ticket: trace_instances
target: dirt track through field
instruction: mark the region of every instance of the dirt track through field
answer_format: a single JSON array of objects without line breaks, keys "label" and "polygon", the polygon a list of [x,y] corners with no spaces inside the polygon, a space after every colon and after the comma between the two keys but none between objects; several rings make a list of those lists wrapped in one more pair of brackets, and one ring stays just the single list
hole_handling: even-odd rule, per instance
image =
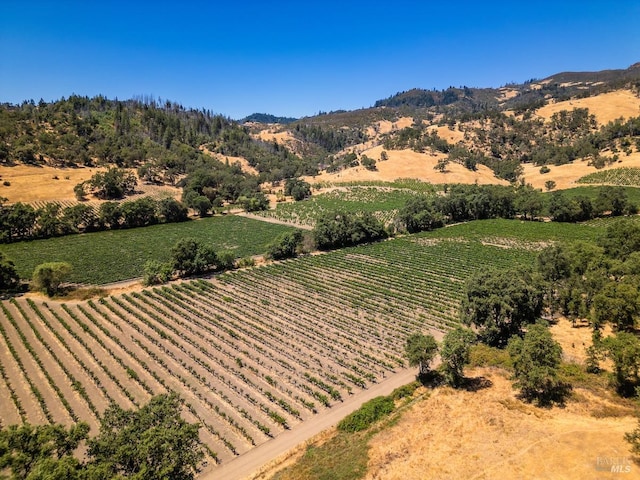
[{"label": "dirt track through field", "polygon": [[279,435],[275,438],[216,468],[201,475],[198,480],[213,480],[217,479],[234,480],[243,480],[263,466],[300,444],[336,424],[347,415],[356,410],[365,402],[377,396],[390,394],[394,389],[414,381],[416,376],[416,368],[402,370],[368,389],[348,398],[342,403],[332,408],[327,412],[310,419]]},{"label": "dirt track through field", "polygon": [[241,216],[252,219],[269,223],[278,224],[298,228],[304,230],[311,230],[314,228],[309,225],[299,224],[293,223],[278,219],[269,217],[265,217],[245,212],[240,212],[235,215]]}]

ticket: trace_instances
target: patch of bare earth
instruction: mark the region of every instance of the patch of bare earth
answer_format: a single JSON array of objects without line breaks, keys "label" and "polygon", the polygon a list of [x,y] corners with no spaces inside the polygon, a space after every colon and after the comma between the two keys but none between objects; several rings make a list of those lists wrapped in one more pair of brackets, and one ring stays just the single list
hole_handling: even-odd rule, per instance
[{"label": "patch of bare earth", "polygon": [[[597,418],[591,415],[592,409],[597,408],[597,399],[584,394],[579,402],[569,402],[565,408],[542,409],[525,403],[519,400],[504,372],[485,368],[466,371],[468,377],[482,377],[490,382],[490,387],[473,392],[445,387],[435,389],[430,396],[407,411],[396,425],[374,437],[370,444],[367,480],[394,479],[402,480],[447,479],[506,479],[561,478],[568,479],[615,478],[608,472],[595,471],[598,458],[629,457],[629,448],[623,435],[635,427],[635,417]],[[636,475],[640,475],[640,467],[634,464],[630,467]]]}]

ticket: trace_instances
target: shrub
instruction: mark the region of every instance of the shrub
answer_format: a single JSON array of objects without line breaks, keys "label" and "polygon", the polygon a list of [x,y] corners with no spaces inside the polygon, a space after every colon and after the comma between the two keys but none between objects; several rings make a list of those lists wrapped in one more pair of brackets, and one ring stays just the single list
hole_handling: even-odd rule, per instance
[{"label": "shrub", "polygon": [[372,424],[390,414],[394,409],[394,402],[392,397],[379,396],[363,404],[360,408],[343,419],[337,426],[338,430],[349,432],[355,432],[364,430],[370,427]]},{"label": "shrub", "polygon": [[40,291],[51,297],[60,291],[60,286],[68,277],[72,271],[72,267],[69,263],[63,262],[51,262],[38,265],[35,269],[32,277],[32,281],[31,285],[33,290]]},{"label": "shrub", "polygon": [[267,257],[274,260],[280,260],[295,257],[297,253],[298,248],[302,241],[302,232],[298,230],[295,231],[283,233],[274,240],[267,248]]},{"label": "shrub", "polygon": [[154,260],[150,260],[145,263],[144,267],[143,284],[148,286],[151,285],[155,285],[165,283],[170,279],[173,272],[171,265]]},{"label": "shrub", "polygon": [[389,397],[394,400],[398,400],[409,397],[419,388],[421,384],[416,381],[411,383],[397,388],[393,390]]}]

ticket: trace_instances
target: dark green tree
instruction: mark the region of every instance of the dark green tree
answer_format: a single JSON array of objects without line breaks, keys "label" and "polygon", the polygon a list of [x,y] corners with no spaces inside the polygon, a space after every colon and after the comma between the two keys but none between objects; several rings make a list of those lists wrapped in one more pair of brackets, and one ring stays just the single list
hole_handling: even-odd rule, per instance
[{"label": "dark green tree", "polygon": [[20,279],[13,261],[9,260],[6,255],[2,252],[0,252],[0,291],[13,290],[17,288],[19,284]]},{"label": "dark green tree", "polygon": [[119,229],[122,223],[123,216],[120,204],[117,202],[106,202],[100,205],[99,212],[98,216],[99,222],[102,226],[107,227],[111,229]]},{"label": "dark green tree", "polygon": [[180,417],[181,403],[176,393],[157,395],[138,410],[125,410],[113,403],[104,413],[100,421],[100,430],[98,436],[88,441],[88,454],[91,459],[88,473],[96,479],[96,473],[104,478],[115,478],[119,477],[150,480],[161,479],[190,480],[194,478],[204,454],[198,435],[199,425],[188,423]]},{"label": "dark green tree", "polygon": [[74,232],[87,231],[91,231],[96,229],[98,223],[98,219],[93,208],[91,206],[83,204],[77,204],[72,206],[65,208],[61,220],[66,230]]},{"label": "dark green tree", "polygon": [[205,217],[210,211],[212,207],[212,203],[206,196],[200,195],[196,195],[189,199],[189,204],[188,202],[189,207],[194,209],[200,217]]},{"label": "dark green tree", "polygon": [[123,203],[120,207],[123,219],[122,225],[127,228],[143,227],[155,224],[159,222],[157,211],[157,202],[148,196],[137,200]]},{"label": "dark green tree", "polygon": [[188,220],[188,210],[182,203],[172,198],[164,198],[158,202],[158,210],[157,212],[160,218],[166,223],[170,223],[183,222]]},{"label": "dark green tree", "polygon": [[192,238],[183,238],[178,241],[171,250],[171,261],[172,269],[182,275],[191,275],[203,273],[214,268],[217,263],[217,256],[212,247],[203,244],[197,240]]},{"label": "dark green tree", "polygon": [[295,201],[299,201],[311,196],[311,187],[309,183],[298,178],[286,179],[284,189],[284,194],[287,195],[292,196]]},{"label": "dark green tree", "polygon": [[39,208],[37,211],[37,228],[36,235],[40,237],[45,238],[61,235],[64,229],[64,224],[60,217],[61,208],[59,204],[55,203],[48,203],[43,207]]},{"label": "dark green tree", "polygon": [[288,258],[292,258],[297,255],[298,249],[302,242],[303,237],[300,229],[292,232],[286,232],[278,236],[272,243],[267,246],[267,257],[274,260],[280,260]]},{"label": "dark green tree", "polygon": [[136,176],[128,170],[116,167],[112,167],[103,172],[98,172],[91,177],[86,183],[91,189],[93,194],[97,197],[103,199],[119,199],[134,192],[137,182]]},{"label": "dark green tree", "polygon": [[561,360],[562,350],[559,344],[553,339],[547,326],[541,323],[529,326],[524,338],[514,337],[509,341],[508,350],[513,362],[515,386],[520,389],[521,397],[527,401],[535,401],[540,405],[547,405],[553,402],[562,403],[568,391],[567,386],[558,379],[558,370]]},{"label": "dark green tree", "polygon": [[604,248],[604,253],[609,256],[616,259],[624,260],[632,253],[640,251],[640,225],[629,220],[619,220],[607,227],[605,235],[599,240],[598,244]]},{"label": "dark green tree", "polygon": [[149,260],[144,264],[143,271],[143,284],[148,286],[151,285],[156,285],[165,283],[170,280],[173,270],[171,265],[166,263],[162,263],[156,260]]},{"label": "dark green tree", "polygon": [[492,346],[504,347],[511,336],[521,334],[523,326],[536,321],[540,316],[543,305],[543,294],[530,272],[523,270],[490,270],[478,274],[470,278],[465,285],[461,307],[461,321],[466,325],[475,327],[481,340]]},{"label": "dark green tree", "polygon": [[444,223],[442,214],[436,211],[432,202],[429,198],[422,196],[415,196],[408,200],[405,205],[398,213],[398,221],[409,233],[413,233],[421,231],[427,231],[442,227]]},{"label": "dark green tree", "polygon": [[343,247],[368,242],[380,240],[387,237],[387,233],[382,222],[377,219],[369,212],[365,212],[360,215],[347,212],[329,212],[318,219],[312,233],[315,243],[319,249],[324,250]]},{"label": "dark green tree", "polygon": [[592,304],[592,312],[594,323],[600,327],[608,321],[619,330],[633,330],[637,324],[637,320],[640,314],[640,294],[635,281],[630,282],[626,281],[619,282],[613,281],[607,281],[602,289],[594,296]]},{"label": "dark green tree", "polygon": [[610,336],[602,339],[599,346],[602,351],[613,363],[614,367],[613,377],[613,381],[619,393],[626,396],[633,395],[639,382],[638,373],[640,366],[640,341],[635,334],[627,332],[617,332],[614,336]]},{"label": "dark green tree", "polygon": [[73,456],[74,451],[88,437],[89,427],[86,423],[79,423],[67,428],[61,425],[33,425],[26,423],[21,425],[12,425],[0,431],[0,471],[5,470],[11,472],[11,479],[47,479],[54,480],[79,479],[82,466],[77,458]]}]

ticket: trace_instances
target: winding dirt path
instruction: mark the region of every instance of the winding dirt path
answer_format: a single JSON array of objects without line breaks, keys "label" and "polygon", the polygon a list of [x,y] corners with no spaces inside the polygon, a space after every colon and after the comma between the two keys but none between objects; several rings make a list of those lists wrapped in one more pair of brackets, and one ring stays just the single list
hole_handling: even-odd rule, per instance
[{"label": "winding dirt path", "polygon": [[233,480],[243,480],[269,462],[342,420],[347,415],[356,410],[365,402],[377,396],[390,394],[394,389],[414,381],[417,373],[415,368],[402,370],[382,382],[375,385],[348,398],[325,413],[310,419],[279,435],[275,438],[226,463],[206,472],[199,476],[199,480],[214,480],[218,479]]}]

